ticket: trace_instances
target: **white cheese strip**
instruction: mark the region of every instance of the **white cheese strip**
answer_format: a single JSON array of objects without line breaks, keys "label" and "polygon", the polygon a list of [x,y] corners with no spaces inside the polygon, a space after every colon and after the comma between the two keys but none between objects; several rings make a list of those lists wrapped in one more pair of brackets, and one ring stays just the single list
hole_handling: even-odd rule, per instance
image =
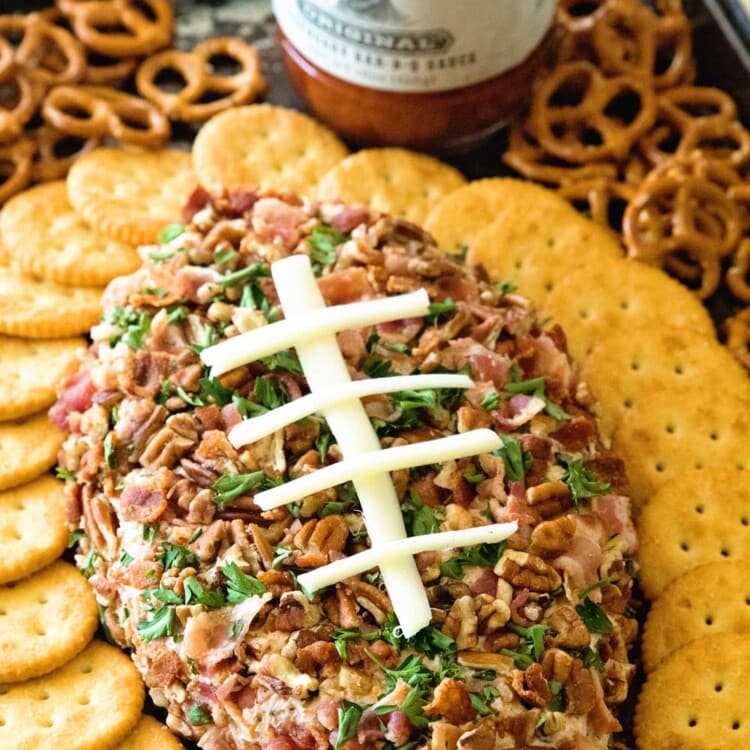
[{"label": "white cheese strip", "polygon": [[461,434],[451,435],[443,438],[361,454],[351,458],[345,456],[344,460],[317,470],[292,481],[259,493],[254,497],[254,501],[264,512],[297,501],[308,496],[359,477],[381,472],[390,472],[402,469],[442,462],[463,457],[488,453],[501,447],[502,443],[498,435],[490,429],[477,429]]},{"label": "white cheese strip", "polygon": [[231,430],[228,437],[233,446],[237,448],[259,440],[274,432],[302,419],[348,400],[353,400],[377,394],[411,390],[436,389],[465,389],[473,387],[473,381],[468,376],[456,374],[416,374],[355,381],[330,387],[307,395],[257,417],[245,420]]},{"label": "white cheese strip", "polygon": [[503,541],[516,533],[518,526],[515,522],[476,527],[463,530],[449,531],[410,537],[380,545],[297,576],[299,583],[307,592],[312,593],[381,565],[385,560],[406,555],[412,556],[423,552],[449,549]]},{"label": "white cheese strip", "polygon": [[[383,471],[353,480],[373,548],[407,536],[397,495],[389,474]],[[431,609],[416,565],[412,557],[403,556],[384,561],[380,568],[385,586],[404,634],[411,636],[431,622]],[[326,306],[306,256],[292,256],[272,264],[272,275],[286,317],[298,333],[305,320]],[[294,343],[311,392],[324,391],[333,386],[346,384],[351,380],[348,368],[332,331],[328,336],[317,338],[296,337]],[[345,458],[381,451],[379,440],[360,401],[354,400],[325,408],[323,414]],[[348,327],[356,327],[349,318]],[[424,314],[411,311],[407,314]]]},{"label": "white cheese strip", "polygon": [[309,341],[345,330],[412,317],[421,317],[427,314],[429,307],[429,298],[424,288],[413,293],[317,309],[307,308],[303,315],[293,320],[289,319],[287,302],[281,301],[285,316],[285,320],[257,328],[208,347],[201,352],[202,361],[211,367],[211,376],[215,377],[245,364],[298,345],[299,341]]}]

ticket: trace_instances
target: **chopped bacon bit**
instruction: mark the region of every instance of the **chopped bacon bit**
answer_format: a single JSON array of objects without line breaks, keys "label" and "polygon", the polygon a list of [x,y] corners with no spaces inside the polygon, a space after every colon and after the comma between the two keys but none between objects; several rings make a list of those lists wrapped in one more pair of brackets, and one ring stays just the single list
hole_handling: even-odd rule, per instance
[{"label": "chopped bacon bit", "polygon": [[120,511],[124,520],[148,524],[157,520],[163,513],[167,506],[166,494],[162,489],[136,486],[128,486],[123,491],[119,500]]},{"label": "chopped bacon bit", "polygon": [[182,218],[185,223],[190,223],[198,212],[210,204],[212,196],[205,188],[199,185],[192,192],[189,196],[182,210]]},{"label": "chopped bacon bit", "polygon": [[331,306],[350,303],[371,297],[373,292],[367,273],[364,268],[350,268],[345,270],[333,272],[322,277],[319,281],[319,288],[327,305]]},{"label": "chopped bacon bit", "polygon": [[367,220],[370,214],[366,208],[362,207],[343,207],[329,219],[328,223],[334,229],[343,233],[348,234],[355,228]]}]

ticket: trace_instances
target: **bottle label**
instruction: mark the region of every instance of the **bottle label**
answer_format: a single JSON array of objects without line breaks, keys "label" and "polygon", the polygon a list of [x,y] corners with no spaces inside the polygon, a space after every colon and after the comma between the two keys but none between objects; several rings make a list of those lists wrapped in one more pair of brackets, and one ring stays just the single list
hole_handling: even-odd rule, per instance
[{"label": "bottle label", "polygon": [[453,0],[273,0],[272,5],[280,28],[300,53],[316,66],[338,78],[373,89],[406,92],[433,92],[464,87],[496,76],[518,65],[538,46],[551,26],[555,11],[555,0],[470,0],[464,3]]}]

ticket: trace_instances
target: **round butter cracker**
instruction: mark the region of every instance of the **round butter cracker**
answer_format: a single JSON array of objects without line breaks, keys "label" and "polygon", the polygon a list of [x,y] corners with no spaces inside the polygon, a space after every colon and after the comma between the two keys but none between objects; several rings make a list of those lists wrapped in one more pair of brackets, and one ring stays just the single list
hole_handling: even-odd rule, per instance
[{"label": "round butter cracker", "polygon": [[98,625],[98,611],[93,591],[78,569],[66,562],[58,561],[41,571],[16,583],[0,586],[0,682],[17,682],[41,676],[59,668],[81,652],[92,639]]},{"label": "round butter cracker", "polygon": [[286,188],[303,194],[312,192],[325,173],[347,156],[347,149],[334,133],[317,121],[297,111],[267,104],[258,104],[229,109],[215,116],[203,126],[196,137],[193,147],[193,159],[196,173],[201,184],[210,189],[226,188],[230,189],[260,187],[281,189]]},{"label": "round butter cracker", "polygon": [[726,632],[750,635],[750,560],[724,560],[720,562],[709,563],[690,570],[667,586],[650,609],[642,638],[642,653],[645,670],[649,672],[673,652],[684,645],[705,636]]},{"label": "round butter cracker", "polygon": [[640,572],[640,582],[646,596],[654,600],[673,581],[699,566],[727,560],[750,559],[750,472],[727,465],[717,465],[699,470],[686,471],[662,486],[643,509],[638,520]]},{"label": "round butter cracker", "polygon": [[613,438],[613,450],[624,460],[629,477],[633,501],[645,504],[664,483],[694,469],[703,469],[709,466],[722,465],[750,470],[750,452],[748,448],[748,436],[750,432],[750,402],[726,396],[714,397],[710,388],[695,385],[675,387],[653,392],[645,396],[624,414]]},{"label": "round butter cracker", "polygon": [[425,222],[425,227],[436,239],[440,247],[450,253],[454,253],[472,245],[480,231],[490,224],[505,216],[511,223],[524,217],[532,217],[542,222],[546,220],[551,224],[561,221],[574,221],[582,219],[567,202],[553,191],[530,182],[512,178],[488,178],[468,183],[446,195],[430,212]]},{"label": "round butter cracker", "polygon": [[37,571],[50,564],[64,552],[68,538],[64,484],[48,474],[38,479],[22,486],[0,492],[0,584],[20,579]]},{"label": "round butter cracker", "polygon": [[604,339],[614,330],[636,333],[645,322],[660,322],[691,329],[697,338],[715,338],[714,327],[709,314],[697,298],[683,286],[658,269],[630,260],[609,259],[604,262],[593,262],[559,280],[544,301],[541,312],[563,327],[567,337],[570,352],[581,361]]},{"label": "round butter cracker", "polygon": [[557,282],[567,274],[589,263],[605,263],[622,257],[622,252],[617,242],[609,232],[587,219],[564,211],[557,216],[546,211],[542,218],[533,211],[521,216],[506,214],[481,230],[470,247],[467,259],[470,264],[481,264],[487,271],[490,277],[496,281],[507,280],[514,284],[519,293],[540,305]]},{"label": "round butter cracker", "polygon": [[86,346],[86,340],[79,337],[73,338],[42,340],[28,340],[19,338],[0,336],[0,360],[3,364],[0,374],[0,420],[14,419],[32,414],[52,405],[55,401],[57,389],[64,376],[74,368],[78,360],[77,355],[80,349]]},{"label": "round butter cracker", "polygon": [[100,641],[93,641],[84,651],[66,665],[47,675],[25,682],[0,686],[0,747],[22,750],[102,750],[115,747],[131,733],[140,719],[144,698],[144,691],[140,676],[128,656],[118,649]]},{"label": "round butter cracker", "polygon": [[184,747],[177,738],[170,732],[168,728],[150,716],[144,715],[139,722],[135,730],[125,741],[118,745],[117,750],[180,750]]},{"label": "round butter cracker", "polygon": [[67,176],[67,191],[70,202],[81,217],[101,234],[131,245],[155,243],[160,233],[166,226],[179,220],[183,206],[196,184],[191,155],[187,152],[170,149],[151,151],[135,151],[113,148],[99,148],[77,159]]},{"label": "round butter cracker", "polygon": [[633,331],[616,328],[602,332],[602,338],[584,362],[581,371],[581,377],[589,386],[598,403],[597,408],[602,432],[610,436],[625,412],[632,408],[643,397],[657,390],[685,385],[710,384],[712,389],[729,397],[735,396],[750,401],[750,379],[728,350],[713,339],[697,336],[693,330],[654,322],[643,322],[638,329],[638,335],[633,335]]},{"label": "round butter cracker", "polygon": [[55,181],[38,185],[15,196],[8,201],[0,214],[0,231],[3,243],[21,272],[64,284],[103,286],[117,276],[132,273],[141,263],[134,247],[103,236],[91,228],[73,209],[69,202],[65,181]]},{"label": "round butter cracker", "polygon": [[101,319],[101,290],[97,288],[68,286],[19,275],[7,268],[0,268],[0,334],[31,338],[63,338],[86,332]]},{"label": "round butter cracker", "polygon": [[65,436],[49,419],[45,411],[24,419],[0,423],[0,490],[7,489],[27,482],[40,476],[55,464],[58,452]]},{"label": "round butter cracker", "polygon": [[750,745],[750,717],[747,706],[747,679],[750,662],[750,636],[724,633],[697,640],[673,653],[650,675],[640,694],[634,722],[634,731],[638,750],[746,750]]},{"label": "round butter cracker", "polygon": [[431,208],[445,195],[467,182],[458,170],[430,156],[398,148],[363,149],[345,158],[324,175],[317,187],[317,197],[321,200],[340,200],[347,203],[367,206],[371,210],[391,214],[419,224],[423,223]]}]

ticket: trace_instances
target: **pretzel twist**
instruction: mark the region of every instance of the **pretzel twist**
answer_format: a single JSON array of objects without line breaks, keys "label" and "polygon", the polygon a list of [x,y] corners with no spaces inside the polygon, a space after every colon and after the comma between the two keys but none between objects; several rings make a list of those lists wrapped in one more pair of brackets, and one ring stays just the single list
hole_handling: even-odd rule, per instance
[{"label": "pretzel twist", "polygon": [[590,178],[570,181],[560,187],[560,195],[596,222],[620,235],[622,234],[622,223],[625,210],[637,191],[632,185],[612,179],[600,178]]},{"label": "pretzel twist", "polygon": [[57,5],[69,19],[76,35],[87,47],[101,54],[116,58],[128,58],[150,54],[170,43],[174,20],[173,12],[169,0],[141,0],[141,4],[146,4],[153,18],[148,17],[140,8],[138,4],[129,0],[58,0]]},{"label": "pretzel twist", "polygon": [[170,137],[169,119],[151,104],[137,97],[104,87],[88,86],[61,86],[51,90],[43,102],[42,113],[45,120],[63,133],[87,139],[102,138],[107,135],[117,139],[123,143],[150,148],[162,146]]},{"label": "pretzel twist", "polygon": [[656,100],[654,92],[643,79],[625,76],[606,78],[588,61],[567,62],[557,67],[541,85],[532,104],[528,125],[530,131],[547,151],[562,159],[578,164],[610,158],[622,159],[628,154],[637,138],[652,126],[656,113]]},{"label": "pretzel twist", "polygon": [[25,125],[35,113],[42,94],[42,88],[32,80],[28,73],[22,70],[18,69],[15,74],[0,86],[0,142],[5,142],[16,139],[22,132]]},{"label": "pretzel twist", "polygon": [[723,166],[698,159],[688,160],[677,160],[653,171],[634,195],[625,212],[623,223],[624,238],[630,257],[667,268],[685,280],[698,282],[697,295],[702,298],[710,296],[718,287],[721,274],[721,259],[731,253],[740,239],[742,230],[742,218],[736,203],[727,196],[727,191],[711,175],[720,175],[726,182],[734,179],[731,172],[726,172]]},{"label": "pretzel twist", "polygon": [[[256,49],[238,38],[220,37],[205,41],[197,45],[192,52],[173,50],[162,51],[147,59],[141,64],[136,75],[136,83],[139,93],[157,106],[171,118],[189,122],[205,121],[217,113],[230,107],[248,103],[266,90],[266,83],[260,72],[260,59]],[[160,74],[168,70],[176,70],[185,81],[183,88],[176,92],[168,91],[158,86],[156,82]],[[211,59],[218,56],[228,57],[237,63],[240,71],[231,75],[221,75],[213,70]],[[220,95],[212,101],[200,102],[206,94]]]},{"label": "pretzel twist", "polygon": [[4,203],[9,198],[23,189],[29,184],[31,177],[32,160],[34,151],[34,146],[28,139],[22,138],[12,143],[0,146],[0,204]]},{"label": "pretzel twist", "polygon": [[46,124],[33,131],[30,137],[35,148],[31,168],[31,179],[35,182],[43,182],[65,178],[75,159],[91,151],[101,144],[101,138],[84,138],[67,135]]}]

